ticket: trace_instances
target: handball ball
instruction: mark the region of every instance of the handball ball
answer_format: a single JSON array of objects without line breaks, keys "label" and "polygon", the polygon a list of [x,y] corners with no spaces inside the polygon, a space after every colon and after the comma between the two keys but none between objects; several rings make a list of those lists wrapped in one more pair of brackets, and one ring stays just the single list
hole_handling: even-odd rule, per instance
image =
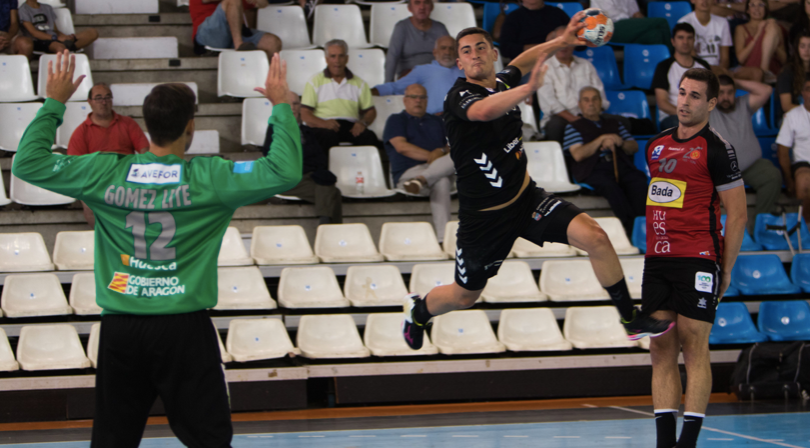
[{"label": "handball ball", "polygon": [[614,28],[612,20],[601,10],[597,8],[589,8],[584,11],[585,15],[580,21],[586,24],[585,28],[579,30],[577,34],[579,38],[588,42],[597,47],[601,46],[609,42],[612,36]]}]

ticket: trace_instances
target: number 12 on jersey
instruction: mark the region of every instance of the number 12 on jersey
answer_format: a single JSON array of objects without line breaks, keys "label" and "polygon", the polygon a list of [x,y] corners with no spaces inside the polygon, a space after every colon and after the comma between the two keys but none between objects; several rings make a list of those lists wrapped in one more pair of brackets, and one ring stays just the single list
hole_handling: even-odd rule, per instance
[{"label": "number 12 on jersey", "polygon": [[[158,261],[174,260],[176,257],[176,249],[173,247],[167,247],[171,242],[176,232],[176,222],[170,212],[154,212],[150,213],[134,211],[126,215],[126,224],[125,228],[131,228],[134,240],[134,257],[137,258]],[[147,253],[146,231],[147,221],[148,216],[148,224],[161,224],[161,232],[150,246]]]}]

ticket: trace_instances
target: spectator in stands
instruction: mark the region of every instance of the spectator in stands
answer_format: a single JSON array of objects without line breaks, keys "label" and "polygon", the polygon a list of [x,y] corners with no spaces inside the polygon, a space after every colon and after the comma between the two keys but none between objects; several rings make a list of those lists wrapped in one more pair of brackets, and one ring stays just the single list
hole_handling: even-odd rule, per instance
[{"label": "spectator in stands", "polygon": [[672,52],[669,24],[665,18],[645,18],[640,11],[636,0],[591,0],[590,6],[601,9],[611,18],[614,24],[614,33],[610,41],[618,43],[657,44],[666,45]]},{"label": "spectator in stands", "polygon": [[[567,47],[557,51],[554,57],[548,59],[547,64],[548,68],[542,85],[537,92],[540,108],[544,114],[539,126],[544,130],[546,139],[562,142],[567,124],[577,121],[579,112],[579,92],[583,87],[592,86],[598,90],[603,99],[605,95],[603,84],[598,75],[594,66],[587,60],[573,55],[574,47]],[[553,39],[566,30],[562,25],[548,34],[547,40]],[[609,101],[602,101],[605,108],[610,106]]]},{"label": "spectator in stands", "polygon": [[442,241],[446,224],[450,218],[450,193],[454,178],[455,169],[452,159],[448,155],[449,151],[444,124],[441,118],[427,113],[428,94],[425,88],[418,84],[412,84],[406,89],[404,102],[405,110],[400,113],[391,115],[386,122],[383,140],[388,154],[393,182],[399,189],[403,189],[412,194],[429,197],[434,226],[438,239]]},{"label": "spectator in stands", "polygon": [[33,54],[33,43],[32,39],[22,36],[18,12],[18,0],[0,0],[0,55],[5,54],[12,55],[17,54],[29,57]]},{"label": "spectator in stands", "polygon": [[331,40],[325,44],[325,48],[327,68],[316,74],[306,83],[301,103],[303,107],[301,113],[304,122],[313,129],[313,133],[322,148],[326,150],[344,141],[360,146],[369,145],[380,147],[379,141],[373,132],[367,129],[376,117],[376,110],[373,104],[370,88],[366,82],[352,73],[346,66],[349,58],[347,42],[340,40]]},{"label": "spectator in stands", "polygon": [[437,41],[440,37],[449,35],[445,25],[440,22],[431,19],[430,15],[433,10],[433,0],[408,0],[408,10],[413,15],[398,22],[395,26],[391,36],[386,56],[385,69],[385,82],[391,82],[408,74],[416,65],[429,64],[433,58],[433,52]]},{"label": "spectator in stands", "polygon": [[97,30],[90,28],[76,34],[66,35],[60,32],[55,24],[56,15],[52,7],[47,4],[41,4],[36,0],[28,0],[19,6],[19,19],[22,24],[23,35],[33,41],[33,50],[44,53],[56,53],[64,50],[75,51],[86,47],[95,41],[99,36]]},{"label": "spectator in stands", "polygon": [[659,63],[656,68],[651,86],[655,93],[656,102],[659,112],[660,126],[662,130],[678,126],[678,120],[676,108],[680,82],[683,73],[692,68],[703,68],[710,69],[709,63],[703,59],[693,56],[695,45],[695,31],[691,24],[682,22],[677,24],[673,29],[672,44],[674,48],[674,56]]},{"label": "spectator in stands", "polygon": [[[791,20],[788,21],[792,23],[790,28],[788,41],[791,45],[795,45],[800,35],[810,31],[810,0],[800,0],[801,6],[800,10],[795,14]],[[791,49],[791,51],[795,51],[795,46]]]},{"label": "spectator in stands", "polygon": [[282,47],[282,42],[276,35],[249,28],[246,24],[246,12],[268,6],[268,0],[190,0],[189,9],[192,20],[192,40],[195,45],[195,52],[203,54],[205,45],[214,48],[236,49],[241,51],[256,50],[264,50],[270,59],[274,53],[281,51]]},{"label": "spectator in stands", "polygon": [[405,93],[406,88],[412,84],[422,85],[427,91],[429,99],[427,109],[428,114],[442,114],[444,97],[459,77],[464,77],[464,72],[458,68],[456,64],[457,55],[454,37],[442,36],[436,42],[433,52],[434,59],[431,63],[416,66],[409,74],[396,81],[378,85],[370,90],[373,96],[401,95]]},{"label": "spectator in stands", "polygon": [[737,26],[734,33],[734,43],[736,56],[740,65],[744,67],[761,70],[762,76],[755,81],[762,81],[769,84],[774,84],[777,80],[776,75],[787,60],[787,51],[783,36],[783,29],[777,23],[775,19],[768,19],[769,12],[767,0],[746,0],[746,12],[750,18],[748,22]]},{"label": "spectator in stands", "polygon": [[[735,81],[726,74],[719,77],[720,88],[717,105],[710,113],[709,121],[718,134],[732,144],[736,152],[738,165],[746,185],[751,186],[756,192],[756,203],[753,215],[753,219],[749,219],[749,227],[753,230],[756,214],[771,213],[774,209],[781,190],[782,178],[778,168],[769,161],[762,158],[762,150],[753,129],[751,118],[756,111],[768,102],[773,89],[765,84],[753,81],[739,80]],[[750,93],[736,98],[736,91],[738,87]]]},{"label": "spectator in stands", "polygon": [[783,116],[783,123],[776,140],[778,147],[778,155],[787,188],[790,195],[802,200],[803,210],[803,218],[810,223],[810,77],[806,77],[802,88],[803,106],[794,108]]},{"label": "spectator in stands", "polygon": [[600,115],[602,108],[601,92],[597,88],[588,86],[581,89],[579,93],[579,107],[581,114],[579,118],[566,126],[563,150],[569,152],[574,162],[571,168],[572,174],[577,181],[589,184],[599,194],[605,197],[614,213],[622,223],[626,232],[630,233],[633,228],[635,217],[646,215],[647,176],[635,167],[631,156],[639,149],[638,144],[623,125],[618,120]]},{"label": "spectator in stands", "polygon": [[[729,19],[732,30],[739,23],[745,22],[748,18],[746,11],[746,0],[734,0],[730,1],[718,1],[711,9],[712,14]],[[771,16],[778,21],[793,23],[798,15],[801,11],[803,0],[768,0],[768,7]]]},{"label": "spectator in stands", "polygon": [[[75,129],[69,141],[67,155],[83,155],[98,152],[113,152],[126,155],[140,153],[144,153],[149,150],[150,145],[145,135],[137,123],[130,117],[117,114],[113,109],[113,96],[109,87],[104,83],[96,83],[91,89],[88,95],[88,103],[92,111],[82,123]],[[85,218],[90,226],[94,227],[95,218],[92,211],[83,203]]]},{"label": "spectator in stands", "polygon": [[783,69],[778,78],[777,85],[777,92],[778,92],[782,109],[785,113],[799,105],[799,100],[801,96],[803,81],[810,71],[810,29],[797,36],[796,41],[793,46],[794,49],[789,62]]},{"label": "spectator in stands", "polygon": [[[337,179],[335,175],[328,170],[328,159],[327,152],[319,146],[311,128],[303,124],[301,120],[301,104],[299,96],[293,92],[288,92],[289,100],[293,113],[299,125],[303,155],[303,176],[301,182],[292,189],[281,194],[285,196],[295,196],[303,200],[314,204],[316,213],[319,218],[319,224],[335,224],[342,223],[342,213],[341,192],[335,185]],[[273,126],[268,126],[265,141],[261,151],[265,157],[270,151],[273,139]]]},{"label": "spectator in stands", "polygon": [[546,5],[544,0],[523,0],[520,8],[508,14],[505,19],[501,30],[500,45],[503,56],[510,59],[514,58],[527,49],[535,45],[546,42],[547,36],[559,27],[567,25],[570,19],[564,11],[554,6]]}]

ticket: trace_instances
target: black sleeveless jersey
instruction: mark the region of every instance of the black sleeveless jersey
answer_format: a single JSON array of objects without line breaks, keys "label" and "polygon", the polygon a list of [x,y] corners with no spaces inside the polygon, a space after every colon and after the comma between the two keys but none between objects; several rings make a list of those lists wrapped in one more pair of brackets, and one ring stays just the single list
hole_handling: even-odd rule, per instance
[{"label": "black sleeveless jersey", "polygon": [[497,74],[497,87],[493,90],[468,82],[463,78],[459,78],[445,98],[443,116],[445,123],[452,157],[456,170],[460,210],[481,210],[508,202],[518,194],[525,178],[527,164],[522,141],[522,120],[519,108],[515,107],[505,115],[488,122],[476,122],[468,120],[467,111],[471,105],[493,94],[507,90],[518,85],[522,77],[519,69],[513,66],[507,66],[503,71]]}]

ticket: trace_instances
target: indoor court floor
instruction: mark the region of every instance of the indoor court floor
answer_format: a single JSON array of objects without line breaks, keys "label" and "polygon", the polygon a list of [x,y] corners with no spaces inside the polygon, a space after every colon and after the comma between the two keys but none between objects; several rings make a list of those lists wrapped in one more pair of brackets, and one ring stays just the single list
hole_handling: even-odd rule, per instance
[{"label": "indoor court floor", "polygon": [[[522,402],[346,408],[234,415],[235,436],[232,447],[348,448],[423,447],[449,448],[602,447],[648,448],[655,445],[655,426],[652,417],[652,406],[637,403],[650,403],[649,397],[552,400]],[[733,396],[714,394],[699,441],[699,447],[783,447],[810,448],[810,415],[798,400],[748,403],[735,402]],[[90,421],[0,425],[0,444],[4,447],[48,448],[85,448],[89,446]],[[147,448],[184,447],[171,433],[164,418],[152,418],[141,447]]]}]

